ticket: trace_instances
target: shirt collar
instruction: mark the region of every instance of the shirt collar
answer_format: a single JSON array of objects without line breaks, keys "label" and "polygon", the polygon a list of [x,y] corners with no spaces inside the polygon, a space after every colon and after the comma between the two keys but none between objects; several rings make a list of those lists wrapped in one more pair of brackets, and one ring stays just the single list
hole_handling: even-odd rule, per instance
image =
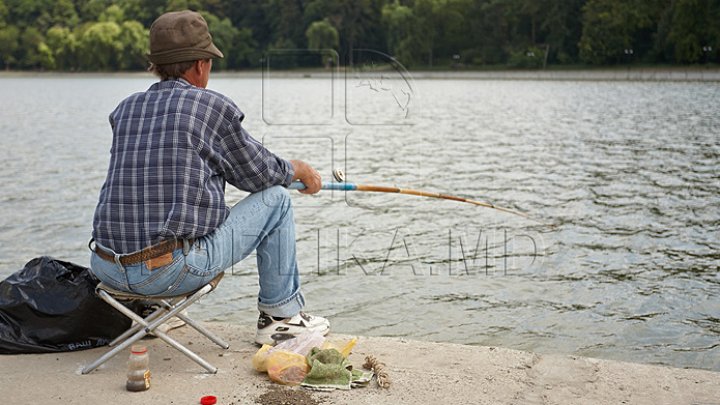
[{"label": "shirt collar", "polygon": [[171,79],[160,81],[152,85],[151,90],[162,90],[175,88],[186,87],[192,86],[188,81],[183,78],[171,78]]},{"label": "shirt collar", "polygon": [[184,84],[188,86],[192,86],[191,85],[186,79],[182,78],[176,78],[175,80]]}]

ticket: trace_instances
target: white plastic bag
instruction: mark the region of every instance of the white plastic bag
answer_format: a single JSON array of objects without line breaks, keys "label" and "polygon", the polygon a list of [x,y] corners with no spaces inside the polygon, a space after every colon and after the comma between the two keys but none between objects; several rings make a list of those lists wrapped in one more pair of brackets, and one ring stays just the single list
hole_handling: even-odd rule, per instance
[{"label": "white plastic bag", "polygon": [[325,337],[318,330],[313,332],[306,332],[297,336],[294,338],[283,341],[271,349],[270,352],[277,350],[284,350],[290,352],[297,353],[303,356],[307,356],[307,355],[313,347],[321,347],[325,341]]},{"label": "white plastic bag", "polygon": [[[297,354],[304,359],[313,347],[322,347],[325,342],[325,337],[319,332],[307,332],[282,342],[273,347],[269,345],[263,345],[253,357],[252,362],[255,369],[259,372],[268,372],[268,358],[275,352],[284,352]],[[277,359],[282,359],[282,356]]]}]

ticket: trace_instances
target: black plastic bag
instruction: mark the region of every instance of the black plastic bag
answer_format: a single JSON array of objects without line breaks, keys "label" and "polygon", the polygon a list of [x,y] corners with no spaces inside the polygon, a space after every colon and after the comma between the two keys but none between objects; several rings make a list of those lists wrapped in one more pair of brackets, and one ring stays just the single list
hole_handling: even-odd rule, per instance
[{"label": "black plastic bag", "polygon": [[23,269],[13,274],[0,283],[0,354],[35,353],[83,350],[106,345],[114,338],[129,328],[132,321],[97,297],[93,291],[98,283],[87,268],[67,262],[56,260],[50,257],[40,257],[29,261]]}]

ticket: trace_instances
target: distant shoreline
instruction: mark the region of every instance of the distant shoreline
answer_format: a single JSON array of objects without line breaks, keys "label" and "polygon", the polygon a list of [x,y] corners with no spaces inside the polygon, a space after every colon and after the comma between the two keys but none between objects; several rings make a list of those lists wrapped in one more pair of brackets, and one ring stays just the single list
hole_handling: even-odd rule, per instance
[{"label": "distant shoreline", "polygon": [[[409,74],[413,79],[434,80],[530,80],[553,81],[617,81],[706,82],[720,82],[720,68],[711,68],[693,67],[685,68],[663,67],[629,67],[628,68],[594,69],[538,70],[409,70]],[[141,71],[129,72],[50,72],[28,71],[0,71],[0,79],[18,77],[45,77],[56,76],[79,77],[150,77],[150,73]],[[273,78],[330,78],[333,72],[320,69],[298,69],[296,70],[274,70],[270,73]],[[213,78],[260,78],[264,73],[260,70],[244,70],[242,71],[225,71],[213,72]],[[346,72],[354,77],[372,77],[379,72]],[[334,71],[336,77],[343,77],[346,73],[342,68]]]}]

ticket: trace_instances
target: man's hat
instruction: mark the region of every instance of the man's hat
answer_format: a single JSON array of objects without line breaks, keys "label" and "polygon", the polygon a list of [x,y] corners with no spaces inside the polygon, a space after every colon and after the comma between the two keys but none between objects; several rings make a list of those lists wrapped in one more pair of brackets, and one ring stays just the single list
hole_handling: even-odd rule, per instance
[{"label": "man's hat", "polygon": [[155,20],[150,29],[150,54],[147,55],[150,62],[159,65],[213,58],[224,58],[222,52],[214,45],[205,20],[200,14],[189,10],[169,12],[162,15]]}]

